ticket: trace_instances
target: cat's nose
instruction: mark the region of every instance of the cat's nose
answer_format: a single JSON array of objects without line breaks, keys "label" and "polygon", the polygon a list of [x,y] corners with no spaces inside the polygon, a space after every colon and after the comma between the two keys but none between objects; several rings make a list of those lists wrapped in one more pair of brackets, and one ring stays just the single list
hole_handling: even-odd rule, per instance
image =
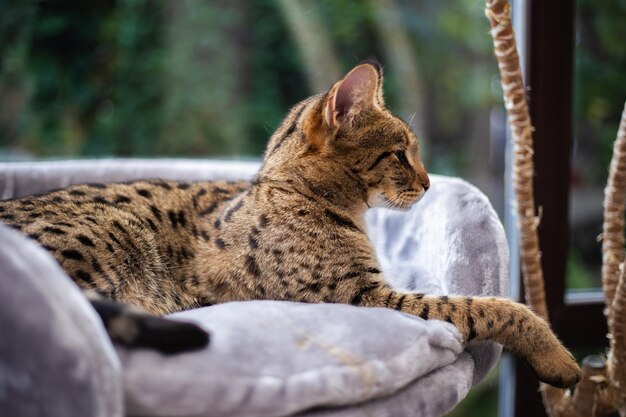
[{"label": "cat's nose", "polygon": [[421,185],[425,193],[430,187],[430,183],[429,176],[422,163],[420,162],[417,168],[416,173],[416,179]]}]

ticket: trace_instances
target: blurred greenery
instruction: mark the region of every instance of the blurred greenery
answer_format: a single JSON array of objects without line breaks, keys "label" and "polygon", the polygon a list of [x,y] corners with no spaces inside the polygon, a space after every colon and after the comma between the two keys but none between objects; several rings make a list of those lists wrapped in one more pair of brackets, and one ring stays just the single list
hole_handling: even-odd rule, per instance
[{"label": "blurred greenery", "polygon": [[572,216],[570,241],[571,245],[567,268],[568,272],[567,281],[568,288],[591,288],[600,286],[601,248],[595,237],[602,232],[602,190],[605,186],[614,142],[626,97],[626,27],[626,0],[576,0],[573,107],[574,117],[574,144],[572,164],[571,193],[570,205],[577,215]]},{"label": "blurred greenery", "polygon": [[574,162],[575,180],[582,186],[604,185],[620,118],[626,98],[626,26],[626,2],[622,0],[577,0],[574,81],[574,121],[576,146]]},{"label": "blurred greenery", "polygon": [[483,417],[496,417],[498,414],[498,379],[500,367],[498,366],[491,370],[484,380],[471,389],[466,398],[453,410],[446,415],[449,417],[466,417],[470,416]]},{"label": "blurred greenery", "polygon": [[598,287],[601,285],[600,280],[600,270],[599,268],[595,271],[589,269],[588,265],[584,261],[579,251],[575,248],[571,248],[568,255],[566,270],[566,284],[568,289],[584,289]]},{"label": "blurred greenery", "polygon": [[[71,2],[4,0],[0,4],[0,31],[2,58],[0,69],[0,153],[23,154],[31,158],[101,156],[161,156],[260,155],[268,138],[290,106],[312,93],[302,53],[315,45],[297,45],[279,0],[154,2],[146,0]],[[394,28],[408,39],[417,59],[409,63],[423,81],[423,91],[405,91],[406,80],[396,68],[386,68],[386,96],[393,109],[400,95],[410,94],[428,105],[421,109],[396,108],[405,119],[420,109],[413,123],[422,127],[423,141],[432,143],[433,165],[440,172],[463,174],[468,168],[466,145],[476,142],[478,147],[488,146],[488,116],[491,106],[501,103],[499,92],[490,88],[496,70],[481,4],[471,0],[459,0],[450,5],[437,1],[323,1],[297,0],[315,14],[323,26],[318,33],[329,40],[328,61],[334,60],[343,71],[364,59],[376,57],[384,61],[391,53],[381,40],[373,14],[381,7],[395,8],[405,26]],[[330,67],[330,63],[319,62],[318,72]],[[467,127],[479,124],[478,130]]]}]

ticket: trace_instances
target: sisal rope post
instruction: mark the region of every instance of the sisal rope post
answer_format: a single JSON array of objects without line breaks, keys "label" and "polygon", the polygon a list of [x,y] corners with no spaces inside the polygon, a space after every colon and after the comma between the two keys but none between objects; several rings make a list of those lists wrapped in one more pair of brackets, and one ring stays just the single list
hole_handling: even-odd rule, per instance
[{"label": "sisal rope post", "polygon": [[[504,101],[513,140],[513,186],[516,199],[520,240],[520,258],[524,283],[526,301],[533,311],[549,322],[545,293],[543,273],[540,260],[540,253],[537,229],[539,222],[536,212],[534,197],[533,178],[534,172],[532,126],[529,113],[510,14],[510,3],[506,0],[486,0],[486,15],[489,20],[495,53],[499,69]],[[558,404],[562,404],[566,392],[541,383],[541,390],[544,403],[549,413]]]},{"label": "sisal rope post", "polygon": [[619,266],[624,260],[624,206],[626,186],[626,106],[625,106],[617,136],[614,146],[607,184],[605,189],[602,252],[603,261],[602,270],[602,281],[607,312],[609,317],[620,275]]},{"label": "sisal rope post", "polygon": [[520,233],[520,256],[523,275],[526,299],[530,307],[541,317],[548,319],[542,267],[540,261],[539,243],[537,229],[539,222],[536,212],[534,199],[533,178],[534,174],[532,128],[529,114],[510,15],[510,5],[507,0],[487,0],[486,14],[490,22],[495,54],[498,64],[506,109],[514,143],[513,150],[514,154],[513,183],[516,199]]},{"label": "sisal rope post", "polygon": [[563,391],[543,385],[542,390],[545,405],[549,415],[556,417],[598,417],[610,415],[618,411],[621,416],[626,416],[626,272],[624,266],[624,214],[626,202],[626,102],[614,146],[607,184],[605,190],[604,211],[603,260],[602,273],[610,339],[610,348],[607,361],[596,355],[584,358],[582,378],[573,396]]},{"label": "sisal rope post", "polygon": [[603,257],[602,276],[610,337],[610,351],[608,359],[608,375],[611,383],[620,394],[623,403],[626,397],[626,278],[624,268],[624,213],[626,198],[626,104],[625,104],[617,137],[614,143],[613,154],[610,166],[607,184],[605,191],[602,253]]},{"label": "sisal rope post", "polygon": [[[591,356],[584,359],[582,378],[573,395],[566,391],[544,384],[540,387],[546,411],[552,417],[572,417],[605,416],[619,410],[621,416],[626,416],[626,336],[626,273],[623,266],[624,258],[624,207],[626,183],[626,111],[625,107],[615,145],[608,184],[605,190],[605,214],[603,252],[603,285],[609,320],[609,328],[612,335],[608,364],[599,356]],[[507,0],[486,0],[486,15],[490,22],[495,54],[497,58],[506,109],[514,143],[513,182],[517,205],[520,234],[520,255],[527,303],[539,315],[548,320],[543,277],[537,232],[538,220],[536,216],[532,178],[534,173],[532,130],[510,16],[510,5]]]}]

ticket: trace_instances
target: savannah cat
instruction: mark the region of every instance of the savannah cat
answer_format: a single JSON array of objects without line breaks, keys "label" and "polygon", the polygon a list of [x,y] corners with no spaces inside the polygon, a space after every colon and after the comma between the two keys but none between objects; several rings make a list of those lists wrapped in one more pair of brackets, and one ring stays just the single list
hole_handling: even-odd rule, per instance
[{"label": "savannah cat", "polygon": [[[295,105],[270,140],[260,170],[252,182],[185,182],[150,180],[113,184],[84,184],[38,196],[0,202],[0,219],[35,240],[48,250],[79,286],[112,301],[94,301],[111,334],[116,333],[114,324],[121,302],[134,305],[156,316],[186,309],[237,300],[270,299],[313,303],[326,302],[395,309],[427,319],[445,320],[457,326],[465,343],[475,340],[493,340],[526,359],[541,380],[558,387],[570,387],[579,380],[579,367],[542,319],[520,304],[502,298],[443,296],[398,292],[391,288],[382,274],[372,245],[365,232],[364,212],[374,205],[406,210],[419,200],[429,188],[429,178],[419,158],[418,141],[408,126],[385,107],[382,91],[382,73],[378,64],[362,62],[326,93],[315,95]],[[139,313],[141,326],[158,328],[172,322]],[[190,335],[190,343],[206,344],[201,333],[193,334],[193,325],[181,332]],[[128,335],[118,329],[116,337],[132,345],[141,331]],[[170,346],[173,351],[186,347]]]}]

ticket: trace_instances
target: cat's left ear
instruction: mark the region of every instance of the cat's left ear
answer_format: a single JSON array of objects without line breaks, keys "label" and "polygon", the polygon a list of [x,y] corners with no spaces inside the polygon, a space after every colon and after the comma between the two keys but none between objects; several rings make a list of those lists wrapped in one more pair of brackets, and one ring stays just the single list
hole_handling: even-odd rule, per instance
[{"label": "cat's left ear", "polygon": [[382,100],[382,74],[379,63],[365,63],[357,66],[353,69],[340,81],[334,85],[328,94],[324,109],[324,119],[328,127],[335,129],[351,122],[356,115],[369,108],[379,108],[383,105]]}]

